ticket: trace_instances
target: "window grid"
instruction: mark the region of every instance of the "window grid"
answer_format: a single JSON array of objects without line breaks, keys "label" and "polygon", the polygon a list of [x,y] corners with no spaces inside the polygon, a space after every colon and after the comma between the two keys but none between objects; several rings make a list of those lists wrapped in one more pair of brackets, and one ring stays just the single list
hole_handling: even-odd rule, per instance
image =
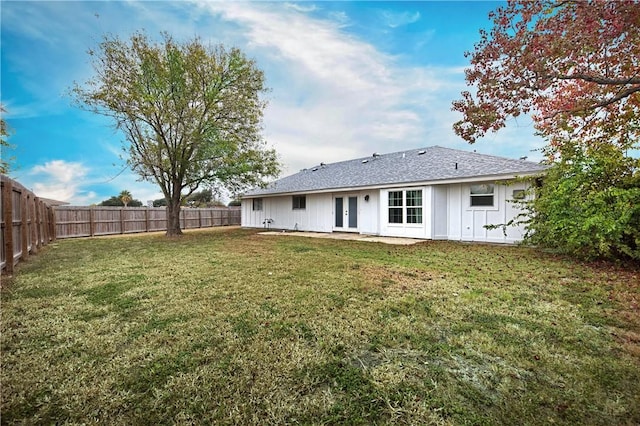
[{"label": "window grid", "polygon": [[389,219],[389,223],[398,224],[403,224],[403,191],[390,191],[388,194],[388,203],[389,207],[388,211]]},{"label": "window grid", "polygon": [[389,194],[389,206],[392,207],[398,207],[396,206],[402,207],[403,205],[403,191],[390,191]]},{"label": "window grid", "polygon": [[423,222],[422,211],[422,190],[407,190],[405,191],[389,191],[388,196],[388,220],[390,224],[420,224]]},{"label": "window grid", "polygon": [[295,210],[302,210],[306,209],[306,196],[293,196],[292,199],[292,208]]}]

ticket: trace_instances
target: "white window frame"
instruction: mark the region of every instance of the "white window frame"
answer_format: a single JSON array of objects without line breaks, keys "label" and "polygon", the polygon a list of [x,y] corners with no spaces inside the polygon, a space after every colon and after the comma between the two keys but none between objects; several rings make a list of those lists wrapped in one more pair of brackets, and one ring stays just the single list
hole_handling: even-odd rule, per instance
[{"label": "white window frame", "polygon": [[[498,210],[497,195],[498,197],[497,185],[490,183],[483,183],[475,183],[469,184],[467,192],[468,194],[468,205],[470,209],[485,210]],[[473,202],[474,198],[476,199],[480,199],[480,197],[486,197],[491,195],[492,201],[491,205],[474,205]],[[481,186],[486,186],[491,188],[491,193],[483,193],[473,194],[473,187],[479,187]]]},{"label": "white window frame", "polygon": [[[395,189],[387,191],[387,225],[392,227],[395,226],[424,227],[424,188],[416,188],[414,189]],[[407,192],[420,192],[420,204],[408,206]],[[420,218],[420,222],[408,222],[408,211],[411,209],[419,210],[419,215],[415,215]],[[390,222],[391,217],[390,213],[391,209],[397,210],[401,210],[401,216],[402,222]],[[402,193],[402,198],[397,200],[402,203],[399,205],[390,205],[390,193]]]},{"label": "white window frame", "polygon": [[261,198],[255,198],[253,199],[252,200],[252,211],[262,211],[263,209],[263,199]]}]

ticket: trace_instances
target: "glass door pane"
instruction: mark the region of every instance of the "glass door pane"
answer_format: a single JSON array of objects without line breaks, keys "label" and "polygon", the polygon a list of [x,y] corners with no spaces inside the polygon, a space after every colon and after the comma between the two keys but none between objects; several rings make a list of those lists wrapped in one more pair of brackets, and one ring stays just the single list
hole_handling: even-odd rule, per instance
[{"label": "glass door pane", "polygon": [[335,227],[338,228],[342,228],[343,226],[343,198],[339,197],[335,198]]},{"label": "glass door pane", "polygon": [[349,197],[348,202],[349,211],[348,220],[348,224],[349,228],[357,228],[357,197]]}]

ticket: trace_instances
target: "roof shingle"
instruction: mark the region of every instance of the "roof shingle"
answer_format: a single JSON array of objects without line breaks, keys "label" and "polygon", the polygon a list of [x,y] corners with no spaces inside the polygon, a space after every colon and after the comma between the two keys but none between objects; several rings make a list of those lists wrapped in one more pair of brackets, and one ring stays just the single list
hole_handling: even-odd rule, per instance
[{"label": "roof shingle", "polygon": [[273,195],[283,193],[309,192],[343,188],[371,187],[380,185],[401,184],[487,176],[522,174],[530,174],[543,171],[546,167],[534,162],[517,160],[436,146],[373,156],[334,163],[321,164],[275,181],[264,188],[257,188],[247,192],[245,196]]}]

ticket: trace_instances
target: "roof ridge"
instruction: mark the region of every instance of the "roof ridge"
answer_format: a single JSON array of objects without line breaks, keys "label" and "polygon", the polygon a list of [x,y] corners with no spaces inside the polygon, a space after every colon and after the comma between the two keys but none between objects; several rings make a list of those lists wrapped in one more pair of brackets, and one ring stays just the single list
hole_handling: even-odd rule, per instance
[{"label": "roof ridge", "polygon": [[380,153],[375,152],[371,155],[328,163],[321,162],[300,170],[301,171],[310,170],[324,166],[328,166],[348,163],[353,162],[364,162],[364,160],[369,160],[382,157],[389,157],[397,154],[401,154],[415,151],[416,152],[439,149],[455,152],[464,155],[472,155],[510,161],[519,161],[534,164],[539,164],[538,162],[501,156],[492,154],[479,153],[475,151],[470,151],[437,145],[430,145],[432,146],[412,148],[405,150],[379,154]]}]

